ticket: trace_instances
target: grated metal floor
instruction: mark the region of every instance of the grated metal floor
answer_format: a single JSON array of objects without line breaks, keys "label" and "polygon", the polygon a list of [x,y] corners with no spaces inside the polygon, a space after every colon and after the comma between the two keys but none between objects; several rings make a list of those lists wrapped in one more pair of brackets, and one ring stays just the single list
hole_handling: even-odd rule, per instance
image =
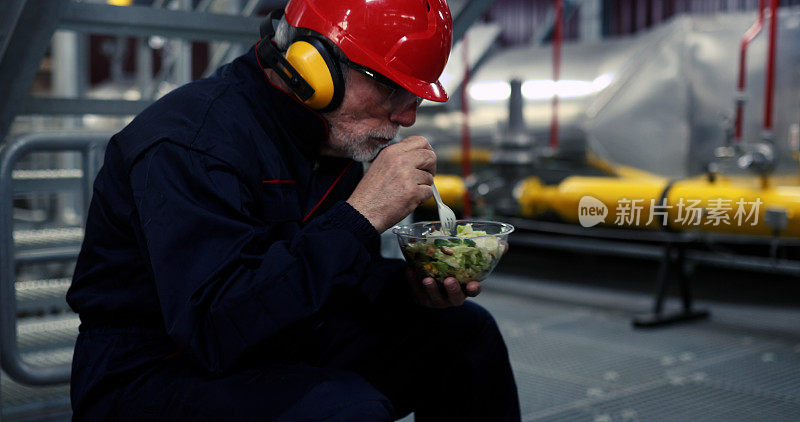
[{"label": "grated metal floor", "polygon": [[800,421],[800,309],[778,309],[714,303],[700,303],[712,312],[711,320],[650,330],[632,329],[631,316],[650,309],[649,296],[537,281],[515,276],[495,274],[485,285],[484,293],[476,299],[494,314],[507,342],[518,385],[524,421],[582,421],[599,422],[624,421]]},{"label": "grated metal floor", "polygon": [[[495,273],[484,285],[484,292],[476,300],[491,311],[497,320],[508,345],[519,389],[524,421],[610,422],[615,421],[800,421],[800,308],[787,308],[734,305],[723,303],[699,303],[712,311],[711,320],[650,330],[635,330],[630,326],[631,317],[650,308],[650,296]],[[68,420],[68,386],[27,387],[14,383],[3,373],[0,377],[0,397],[3,420]],[[19,328],[26,359],[33,364],[69,361],[76,324],[74,317],[61,315],[30,320]],[[55,341],[58,348],[37,354],[35,346],[45,340],[49,346]]]}]

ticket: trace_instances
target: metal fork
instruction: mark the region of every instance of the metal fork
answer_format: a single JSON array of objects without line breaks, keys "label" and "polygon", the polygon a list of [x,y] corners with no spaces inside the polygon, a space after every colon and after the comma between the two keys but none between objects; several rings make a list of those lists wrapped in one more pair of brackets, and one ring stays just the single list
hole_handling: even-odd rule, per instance
[{"label": "metal fork", "polygon": [[436,186],[433,183],[431,186],[433,191],[434,197],[437,204],[438,212],[442,231],[446,233],[454,234],[456,226],[456,218],[454,212],[443,202]]}]

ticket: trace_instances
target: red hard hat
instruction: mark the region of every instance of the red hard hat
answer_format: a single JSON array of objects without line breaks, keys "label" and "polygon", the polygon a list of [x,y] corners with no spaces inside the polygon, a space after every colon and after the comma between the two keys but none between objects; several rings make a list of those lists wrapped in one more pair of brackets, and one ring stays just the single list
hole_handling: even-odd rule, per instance
[{"label": "red hard hat", "polygon": [[286,21],[292,26],[310,29],[324,35],[340,48],[351,61],[369,68],[385,76],[419,97],[439,102],[447,101],[448,96],[438,79],[446,64],[452,45],[452,20],[446,0],[290,0],[285,10]]}]

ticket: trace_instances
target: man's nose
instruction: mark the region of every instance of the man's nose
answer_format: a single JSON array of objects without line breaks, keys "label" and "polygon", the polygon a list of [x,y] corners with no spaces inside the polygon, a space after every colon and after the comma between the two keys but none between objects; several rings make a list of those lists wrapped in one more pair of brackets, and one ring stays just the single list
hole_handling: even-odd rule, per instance
[{"label": "man's nose", "polygon": [[406,106],[398,110],[392,112],[390,116],[390,121],[395,124],[406,127],[413,125],[415,123],[417,110],[417,102],[415,101],[410,103]]}]

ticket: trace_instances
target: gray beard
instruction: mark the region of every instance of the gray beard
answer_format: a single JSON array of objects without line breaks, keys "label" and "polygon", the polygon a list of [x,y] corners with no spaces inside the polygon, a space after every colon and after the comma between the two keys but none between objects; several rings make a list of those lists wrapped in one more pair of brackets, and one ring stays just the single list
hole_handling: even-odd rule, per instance
[{"label": "gray beard", "polygon": [[393,127],[388,127],[371,131],[366,134],[366,136],[351,133],[331,124],[329,137],[341,141],[340,145],[333,146],[329,145],[332,154],[338,156],[347,157],[356,161],[365,162],[372,161],[387,144],[379,143],[370,138],[392,139],[396,136],[397,128]]}]

